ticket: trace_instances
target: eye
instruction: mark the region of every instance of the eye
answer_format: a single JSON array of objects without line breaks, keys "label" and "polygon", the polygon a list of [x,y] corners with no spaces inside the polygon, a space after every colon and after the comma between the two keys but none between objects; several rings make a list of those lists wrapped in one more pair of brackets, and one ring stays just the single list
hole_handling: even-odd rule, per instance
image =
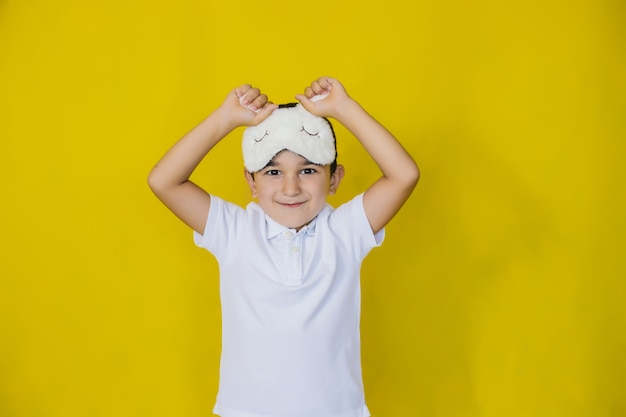
[{"label": "eye", "polygon": [[263,139],[270,133],[266,130],[262,137],[258,139],[254,139],[254,141],[258,143],[259,142],[263,140]]},{"label": "eye", "polygon": [[271,169],[266,171],[265,170],[264,175],[272,176],[275,176],[280,174],[280,171],[275,169]]},{"label": "eye", "polygon": [[302,175],[303,174],[307,175],[316,173],[318,171],[314,168],[305,168],[300,171]]},{"label": "eye", "polygon": [[310,132],[306,130],[304,126],[303,125],[301,131],[303,131],[309,135],[310,136],[319,136],[319,132],[315,133],[310,133]]}]

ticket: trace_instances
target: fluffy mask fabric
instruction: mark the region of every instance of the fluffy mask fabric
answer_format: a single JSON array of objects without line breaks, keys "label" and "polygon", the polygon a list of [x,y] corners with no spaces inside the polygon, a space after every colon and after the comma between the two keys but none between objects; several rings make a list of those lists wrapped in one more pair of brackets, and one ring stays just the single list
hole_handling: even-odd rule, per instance
[{"label": "fluffy mask fabric", "polygon": [[244,131],[242,145],[244,164],[248,171],[254,173],[265,167],[276,154],[286,149],[298,154],[316,164],[324,165],[332,163],[336,157],[335,137],[329,122],[325,119],[314,115],[307,111],[300,103],[295,106],[278,108],[266,119],[258,125],[249,127]]}]

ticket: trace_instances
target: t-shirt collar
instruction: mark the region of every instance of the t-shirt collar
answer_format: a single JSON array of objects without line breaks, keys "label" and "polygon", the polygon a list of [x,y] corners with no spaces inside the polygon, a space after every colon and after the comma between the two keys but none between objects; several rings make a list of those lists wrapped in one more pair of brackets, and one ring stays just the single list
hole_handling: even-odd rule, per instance
[{"label": "t-shirt collar", "polygon": [[[274,238],[279,235],[289,230],[294,230],[280,224],[272,219],[265,213],[266,233],[266,237],[268,240]],[[316,226],[318,215],[307,225],[302,228],[298,233],[305,233],[310,236],[314,235],[315,233]]]}]

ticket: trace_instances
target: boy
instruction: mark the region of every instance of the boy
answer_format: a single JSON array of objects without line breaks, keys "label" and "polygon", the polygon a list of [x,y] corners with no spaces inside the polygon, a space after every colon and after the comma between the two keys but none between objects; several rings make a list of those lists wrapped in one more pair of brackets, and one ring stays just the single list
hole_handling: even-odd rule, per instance
[{"label": "boy", "polygon": [[[362,260],[372,248],[382,243],[385,226],[404,204],[418,181],[419,171],[414,161],[392,135],[349,96],[339,80],[322,76],[296,97],[300,104],[279,108],[257,89],[246,84],[230,92],[222,105],[172,147],[150,173],[149,185],[160,200],[193,230],[196,244],[207,249],[216,256],[220,267],[220,291],[223,326],[219,392],[214,412],[223,417],[366,417],[370,415],[364,400],[360,362],[360,295],[359,272]],[[224,137],[238,126],[247,126],[243,140],[245,176],[256,203],[250,203],[245,210],[207,193],[189,180],[189,176],[204,157]],[[334,132],[326,117],[331,117],[344,125],[360,142],[382,171],[382,176],[363,193],[335,210],[326,203],[326,196],[334,194],[344,174],[344,167],[337,164]]]}]

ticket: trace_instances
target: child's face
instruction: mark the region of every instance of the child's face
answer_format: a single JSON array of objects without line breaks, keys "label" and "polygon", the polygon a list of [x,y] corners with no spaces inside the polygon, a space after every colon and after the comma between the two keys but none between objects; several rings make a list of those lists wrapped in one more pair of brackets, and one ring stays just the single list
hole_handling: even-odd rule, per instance
[{"label": "child's face", "polygon": [[286,150],[276,155],[266,167],[255,173],[254,177],[246,171],[246,177],[253,196],[264,211],[275,221],[287,227],[299,230],[313,220],[325,206],[327,195],[333,195],[336,190],[343,175],[343,166],[338,166],[335,173],[331,175],[329,165],[320,166],[312,163],[296,153]]}]

